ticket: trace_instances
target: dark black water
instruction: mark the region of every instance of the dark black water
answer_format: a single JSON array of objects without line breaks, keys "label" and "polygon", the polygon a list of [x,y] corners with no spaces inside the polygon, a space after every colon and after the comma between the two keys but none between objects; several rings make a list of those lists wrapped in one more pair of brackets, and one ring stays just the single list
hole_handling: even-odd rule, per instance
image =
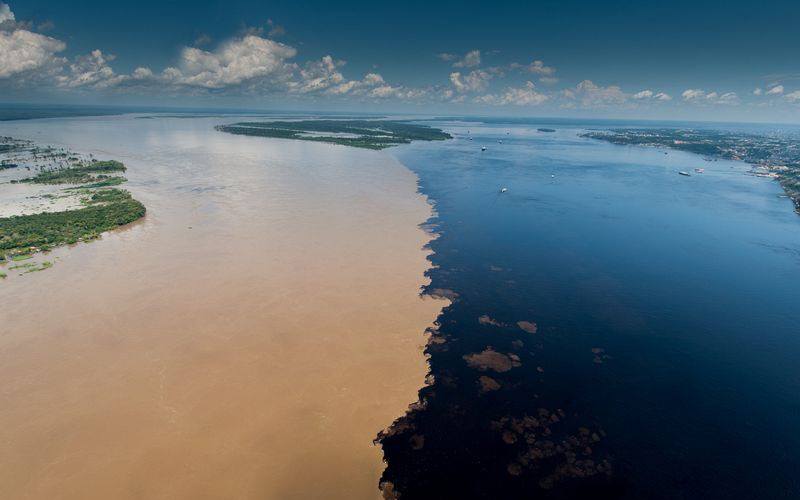
[{"label": "dark black water", "polygon": [[[537,132],[538,123],[449,123],[441,124],[457,136],[452,142],[413,144],[394,153],[420,176],[420,189],[435,204],[438,214],[430,223],[442,235],[432,243],[431,289],[451,290],[459,296],[439,317],[440,326],[428,348],[433,382],[421,391],[421,403],[382,438],[388,464],[384,477],[406,498],[800,498],[800,290],[800,218],[775,182],[745,175],[748,165],[726,161],[708,162],[687,153],[607,144],[577,137],[581,127],[558,124],[556,133]],[[706,173],[686,178],[676,172],[703,167]],[[537,323],[536,334],[523,331],[517,321]]]}]

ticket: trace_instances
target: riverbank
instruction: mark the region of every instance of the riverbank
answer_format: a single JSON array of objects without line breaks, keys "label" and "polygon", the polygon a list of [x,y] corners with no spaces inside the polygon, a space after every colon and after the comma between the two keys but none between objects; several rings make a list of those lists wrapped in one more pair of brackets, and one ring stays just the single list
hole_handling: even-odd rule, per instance
[{"label": "riverbank", "polygon": [[[432,237],[420,228],[432,209],[416,191],[416,176],[385,153],[297,141],[292,142],[222,134],[212,130],[218,119],[143,120],[113,117],[3,124],[3,133],[23,138],[41,134],[42,140],[121,160],[128,166],[129,187],[149,210],[144,222],[105,235],[99,242],[51,251],[60,262],[50,270],[3,283],[0,297],[27,306],[7,308],[3,325],[11,333],[0,337],[0,374],[7,383],[0,400],[0,493],[13,498],[304,498],[375,498],[383,464],[381,451],[371,440],[414,401],[426,375],[425,332],[446,302],[418,297],[429,265],[424,247]],[[32,312],[32,304],[47,304],[47,315]]]}]

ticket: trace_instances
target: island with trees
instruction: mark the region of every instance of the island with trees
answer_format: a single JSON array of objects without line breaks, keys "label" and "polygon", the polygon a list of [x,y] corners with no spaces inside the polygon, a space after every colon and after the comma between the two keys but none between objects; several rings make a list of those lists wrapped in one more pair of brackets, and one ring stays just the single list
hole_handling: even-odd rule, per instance
[{"label": "island with trees", "polygon": [[[8,196],[11,184],[26,190],[7,204],[0,220],[0,264],[22,274],[52,267],[52,261],[25,262],[38,252],[47,252],[57,246],[89,241],[99,238],[102,233],[136,221],[145,215],[145,207],[127,191],[116,187],[126,181],[124,164],[114,160],[101,161],[90,155],[80,155],[64,149],[37,146],[31,142],[4,137],[0,139],[0,164],[5,172],[0,184],[0,197]],[[0,278],[6,278],[5,270],[0,273]],[[3,183],[10,187],[3,189]]]},{"label": "island with trees", "polygon": [[408,144],[414,141],[436,141],[450,139],[451,135],[439,129],[406,121],[388,120],[360,120],[309,120],[287,121],[245,122],[217,126],[216,130],[233,134],[321,142],[378,150],[402,144]]}]

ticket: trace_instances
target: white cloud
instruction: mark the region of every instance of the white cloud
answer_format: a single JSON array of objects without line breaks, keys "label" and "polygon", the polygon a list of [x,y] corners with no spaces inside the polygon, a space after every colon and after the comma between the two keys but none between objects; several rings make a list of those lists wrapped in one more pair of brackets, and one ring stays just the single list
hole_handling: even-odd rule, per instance
[{"label": "white cloud", "polygon": [[502,105],[533,106],[542,104],[550,98],[545,94],[538,92],[533,82],[527,81],[523,87],[508,87],[500,94],[490,94],[476,97],[475,101],[483,104]]},{"label": "white cloud", "polygon": [[268,86],[285,81],[295,68],[286,61],[296,55],[296,49],[287,45],[253,35],[248,35],[225,42],[212,52],[193,47],[186,47],[182,50],[178,66],[174,68],[167,68],[163,74],[176,84],[207,89],[220,89],[247,84],[256,84],[260,86]]},{"label": "white cloud", "polygon": [[465,54],[463,58],[457,61],[453,65],[453,67],[464,68],[474,67],[480,65],[481,61],[481,54],[480,50],[472,50]]},{"label": "white cloud", "polygon": [[4,3],[0,2],[0,24],[4,23],[8,21],[13,22],[15,21],[15,16],[8,5]]},{"label": "white cloud", "polygon": [[686,89],[681,95],[684,100],[691,101],[706,98],[706,92],[700,89]]},{"label": "white cloud", "polygon": [[365,92],[363,95],[369,98],[385,99],[392,98],[409,101],[419,100],[427,96],[428,92],[426,89],[416,88],[409,88],[401,86],[394,86],[387,84],[383,84]]},{"label": "white cloud", "polygon": [[300,82],[290,82],[289,87],[292,92],[306,93],[325,90],[335,85],[338,85],[344,82],[344,78],[337,68],[344,65],[344,61],[335,61],[332,56],[326,55],[320,60],[307,63],[304,68],[300,70]]},{"label": "white cloud", "polygon": [[584,80],[572,89],[565,89],[561,94],[569,100],[576,101],[582,106],[587,108],[604,107],[623,104],[628,101],[628,96],[623,92],[619,86],[612,85],[607,87],[598,86],[590,80]]},{"label": "white cloud", "polygon": [[362,80],[353,80],[345,81],[337,85],[330,88],[326,93],[333,95],[344,95],[348,94],[353,95],[362,95],[367,91],[372,88],[385,85],[385,81],[381,75],[376,73],[367,73]]},{"label": "white cloud", "polygon": [[459,72],[454,72],[450,74],[450,81],[458,92],[479,92],[485,90],[488,86],[489,81],[493,75],[483,70],[474,70],[464,76]]},{"label": "white cloud", "polygon": [[728,92],[720,94],[715,91],[707,92],[701,89],[686,89],[681,95],[685,102],[689,102],[705,104],[726,104],[733,105],[739,103],[739,96],[734,92]]},{"label": "white cloud", "polygon": [[739,104],[739,99],[738,95],[734,92],[728,92],[720,95],[717,99],[717,103],[722,104]]},{"label": "white cloud", "polygon": [[539,82],[546,85],[553,85],[559,82],[559,79],[555,77],[544,76],[539,78]]},{"label": "white cloud", "polygon": [[[66,44],[59,40],[43,35],[20,29],[16,29],[10,32],[0,31],[0,79],[8,78],[12,76],[23,77],[35,73],[53,73],[63,64],[64,59],[56,55],[65,50]],[[13,14],[4,14],[7,18],[13,20]]]},{"label": "white cloud", "polygon": [[548,77],[552,76],[556,72],[555,68],[547,66],[540,60],[534,60],[530,63],[525,65],[517,63],[513,63],[510,65],[511,69],[516,69],[528,72],[529,73],[540,75]]},{"label": "white cloud", "polygon": [[761,88],[755,88],[753,91],[753,95],[760,96],[762,95],[763,91]]},{"label": "white cloud", "polygon": [[133,79],[138,80],[145,80],[155,77],[151,69],[144,67],[137,67],[131,75]]},{"label": "white cloud", "polygon": [[58,76],[56,80],[59,86],[70,88],[88,87],[100,89],[110,87],[118,84],[126,78],[124,76],[116,75],[108,63],[114,59],[114,55],[104,55],[98,48],[87,55],[79,57],[70,65],[68,74]]},{"label": "white cloud", "polygon": [[800,90],[797,90],[790,93],[788,93],[783,97],[790,102],[795,103],[800,103]]},{"label": "white cloud", "polygon": [[784,93],[784,89],[783,85],[776,85],[768,90],[766,93],[768,95],[780,95]]},{"label": "white cloud", "polygon": [[458,56],[454,54],[448,53],[440,53],[436,55],[436,57],[443,61],[449,62],[455,60]]},{"label": "white cloud", "polygon": [[634,100],[643,101],[651,101],[649,100],[666,102],[671,100],[672,98],[669,94],[662,92],[656,92],[649,89],[645,89],[636,93],[631,96]]}]

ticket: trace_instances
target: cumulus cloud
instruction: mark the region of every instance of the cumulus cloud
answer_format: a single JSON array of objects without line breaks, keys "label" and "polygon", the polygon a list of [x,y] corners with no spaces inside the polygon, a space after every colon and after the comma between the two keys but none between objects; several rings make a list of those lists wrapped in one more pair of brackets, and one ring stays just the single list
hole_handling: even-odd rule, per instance
[{"label": "cumulus cloud", "polygon": [[766,93],[768,95],[780,95],[784,93],[784,89],[783,85],[776,85],[769,89]]},{"label": "cumulus cloud", "polygon": [[[21,29],[15,29],[11,31],[0,31],[0,79],[12,77],[41,76],[41,73],[53,73],[64,63],[64,59],[56,54],[65,50],[66,46],[64,42],[47,36]],[[13,21],[13,13],[4,14],[7,19]]]},{"label": "cumulus cloud", "polygon": [[108,63],[114,59],[114,55],[105,55],[102,51],[98,49],[85,56],[78,57],[74,62],[69,65],[69,69],[67,73],[63,75],[59,75],[56,80],[59,86],[67,88],[72,88],[89,87],[98,89],[111,87],[118,84],[126,78],[124,76],[116,75]]},{"label": "cumulus cloud", "polygon": [[511,69],[521,70],[530,73],[540,75],[547,77],[551,77],[555,72],[555,68],[546,65],[540,60],[533,60],[530,64],[525,64],[513,63],[510,65]]},{"label": "cumulus cloud", "polygon": [[402,86],[382,85],[373,89],[366,94],[368,97],[385,99],[386,98],[396,98],[402,100],[406,100],[410,101],[420,99],[427,95],[427,89],[411,88],[407,88]]},{"label": "cumulus cloud", "polygon": [[566,89],[561,93],[567,100],[573,102],[567,104],[570,108],[575,102],[586,108],[605,107],[627,103],[628,97],[619,86],[614,85],[605,87],[597,85],[590,80],[584,80],[575,87],[571,89]]},{"label": "cumulus cloud", "polygon": [[656,92],[649,89],[646,89],[635,93],[631,96],[634,100],[641,101],[668,101],[672,99],[670,95],[663,92]]},{"label": "cumulus cloud", "polygon": [[527,81],[523,87],[507,87],[501,94],[489,94],[477,97],[475,101],[483,104],[504,105],[533,106],[542,104],[550,98],[547,95],[539,92],[533,82]]},{"label": "cumulus cloud", "polygon": [[[344,81],[334,86],[327,90],[327,93],[333,95],[363,95],[367,92],[378,87],[385,87],[386,83],[382,76],[376,73],[368,73],[360,80],[352,80]],[[385,92],[385,90],[379,92]]]},{"label": "cumulus cloud", "polygon": [[481,61],[481,54],[480,50],[473,50],[466,53],[464,57],[460,59],[453,64],[453,67],[462,68],[467,68],[474,67],[480,65]]},{"label": "cumulus cloud", "polygon": [[275,82],[285,81],[294,68],[286,61],[296,55],[296,49],[287,45],[253,35],[247,35],[226,42],[213,51],[207,51],[194,47],[185,47],[181,52],[178,66],[167,68],[163,74],[175,84],[206,89],[219,89],[243,85],[248,83],[271,84]]},{"label": "cumulus cloud", "polygon": [[296,82],[290,82],[289,87],[291,91],[302,93],[306,93],[326,90],[332,86],[341,84],[345,80],[338,68],[344,65],[344,61],[335,61],[332,56],[326,55],[320,60],[307,63],[304,68],[300,70],[300,80]]},{"label": "cumulus cloud", "polygon": [[66,44],[60,40],[31,31],[32,23],[19,22],[7,3],[0,2],[0,81],[5,80],[13,85],[27,84],[32,81],[44,79],[58,73],[61,66],[65,63],[66,59],[58,55],[66,49]]},{"label": "cumulus cloud", "polygon": [[545,85],[553,85],[559,82],[559,79],[555,77],[545,76],[539,78],[539,82]]},{"label": "cumulus cloud", "polygon": [[681,95],[684,100],[691,101],[706,98],[706,92],[700,89],[686,89]]},{"label": "cumulus cloud", "polygon": [[0,2],[0,24],[8,22],[15,22],[15,16],[8,5]]},{"label": "cumulus cloud", "polygon": [[461,93],[466,92],[479,92],[484,90],[488,87],[489,81],[492,77],[492,74],[483,70],[474,70],[464,76],[459,72],[454,72],[450,74],[450,81],[456,91]]},{"label": "cumulus cloud", "polygon": [[726,92],[721,94],[715,91],[707,92],[701,89],[686,89],[681,95],[684,101],[688,102],[706,104],[739,104],[739,96],[734,92]]},{"label": "cumulus cloud", "polygon": [[800,103],[800,90],[797,90],[790,93],[788,93],[783,97],[790,102],[795,103]]},{"label": "cumulus cloud", "polygon": [[763,92],[764,91],[760,88],[755,88],[753,91],[753,95],[757,96],[761,96]]}]

